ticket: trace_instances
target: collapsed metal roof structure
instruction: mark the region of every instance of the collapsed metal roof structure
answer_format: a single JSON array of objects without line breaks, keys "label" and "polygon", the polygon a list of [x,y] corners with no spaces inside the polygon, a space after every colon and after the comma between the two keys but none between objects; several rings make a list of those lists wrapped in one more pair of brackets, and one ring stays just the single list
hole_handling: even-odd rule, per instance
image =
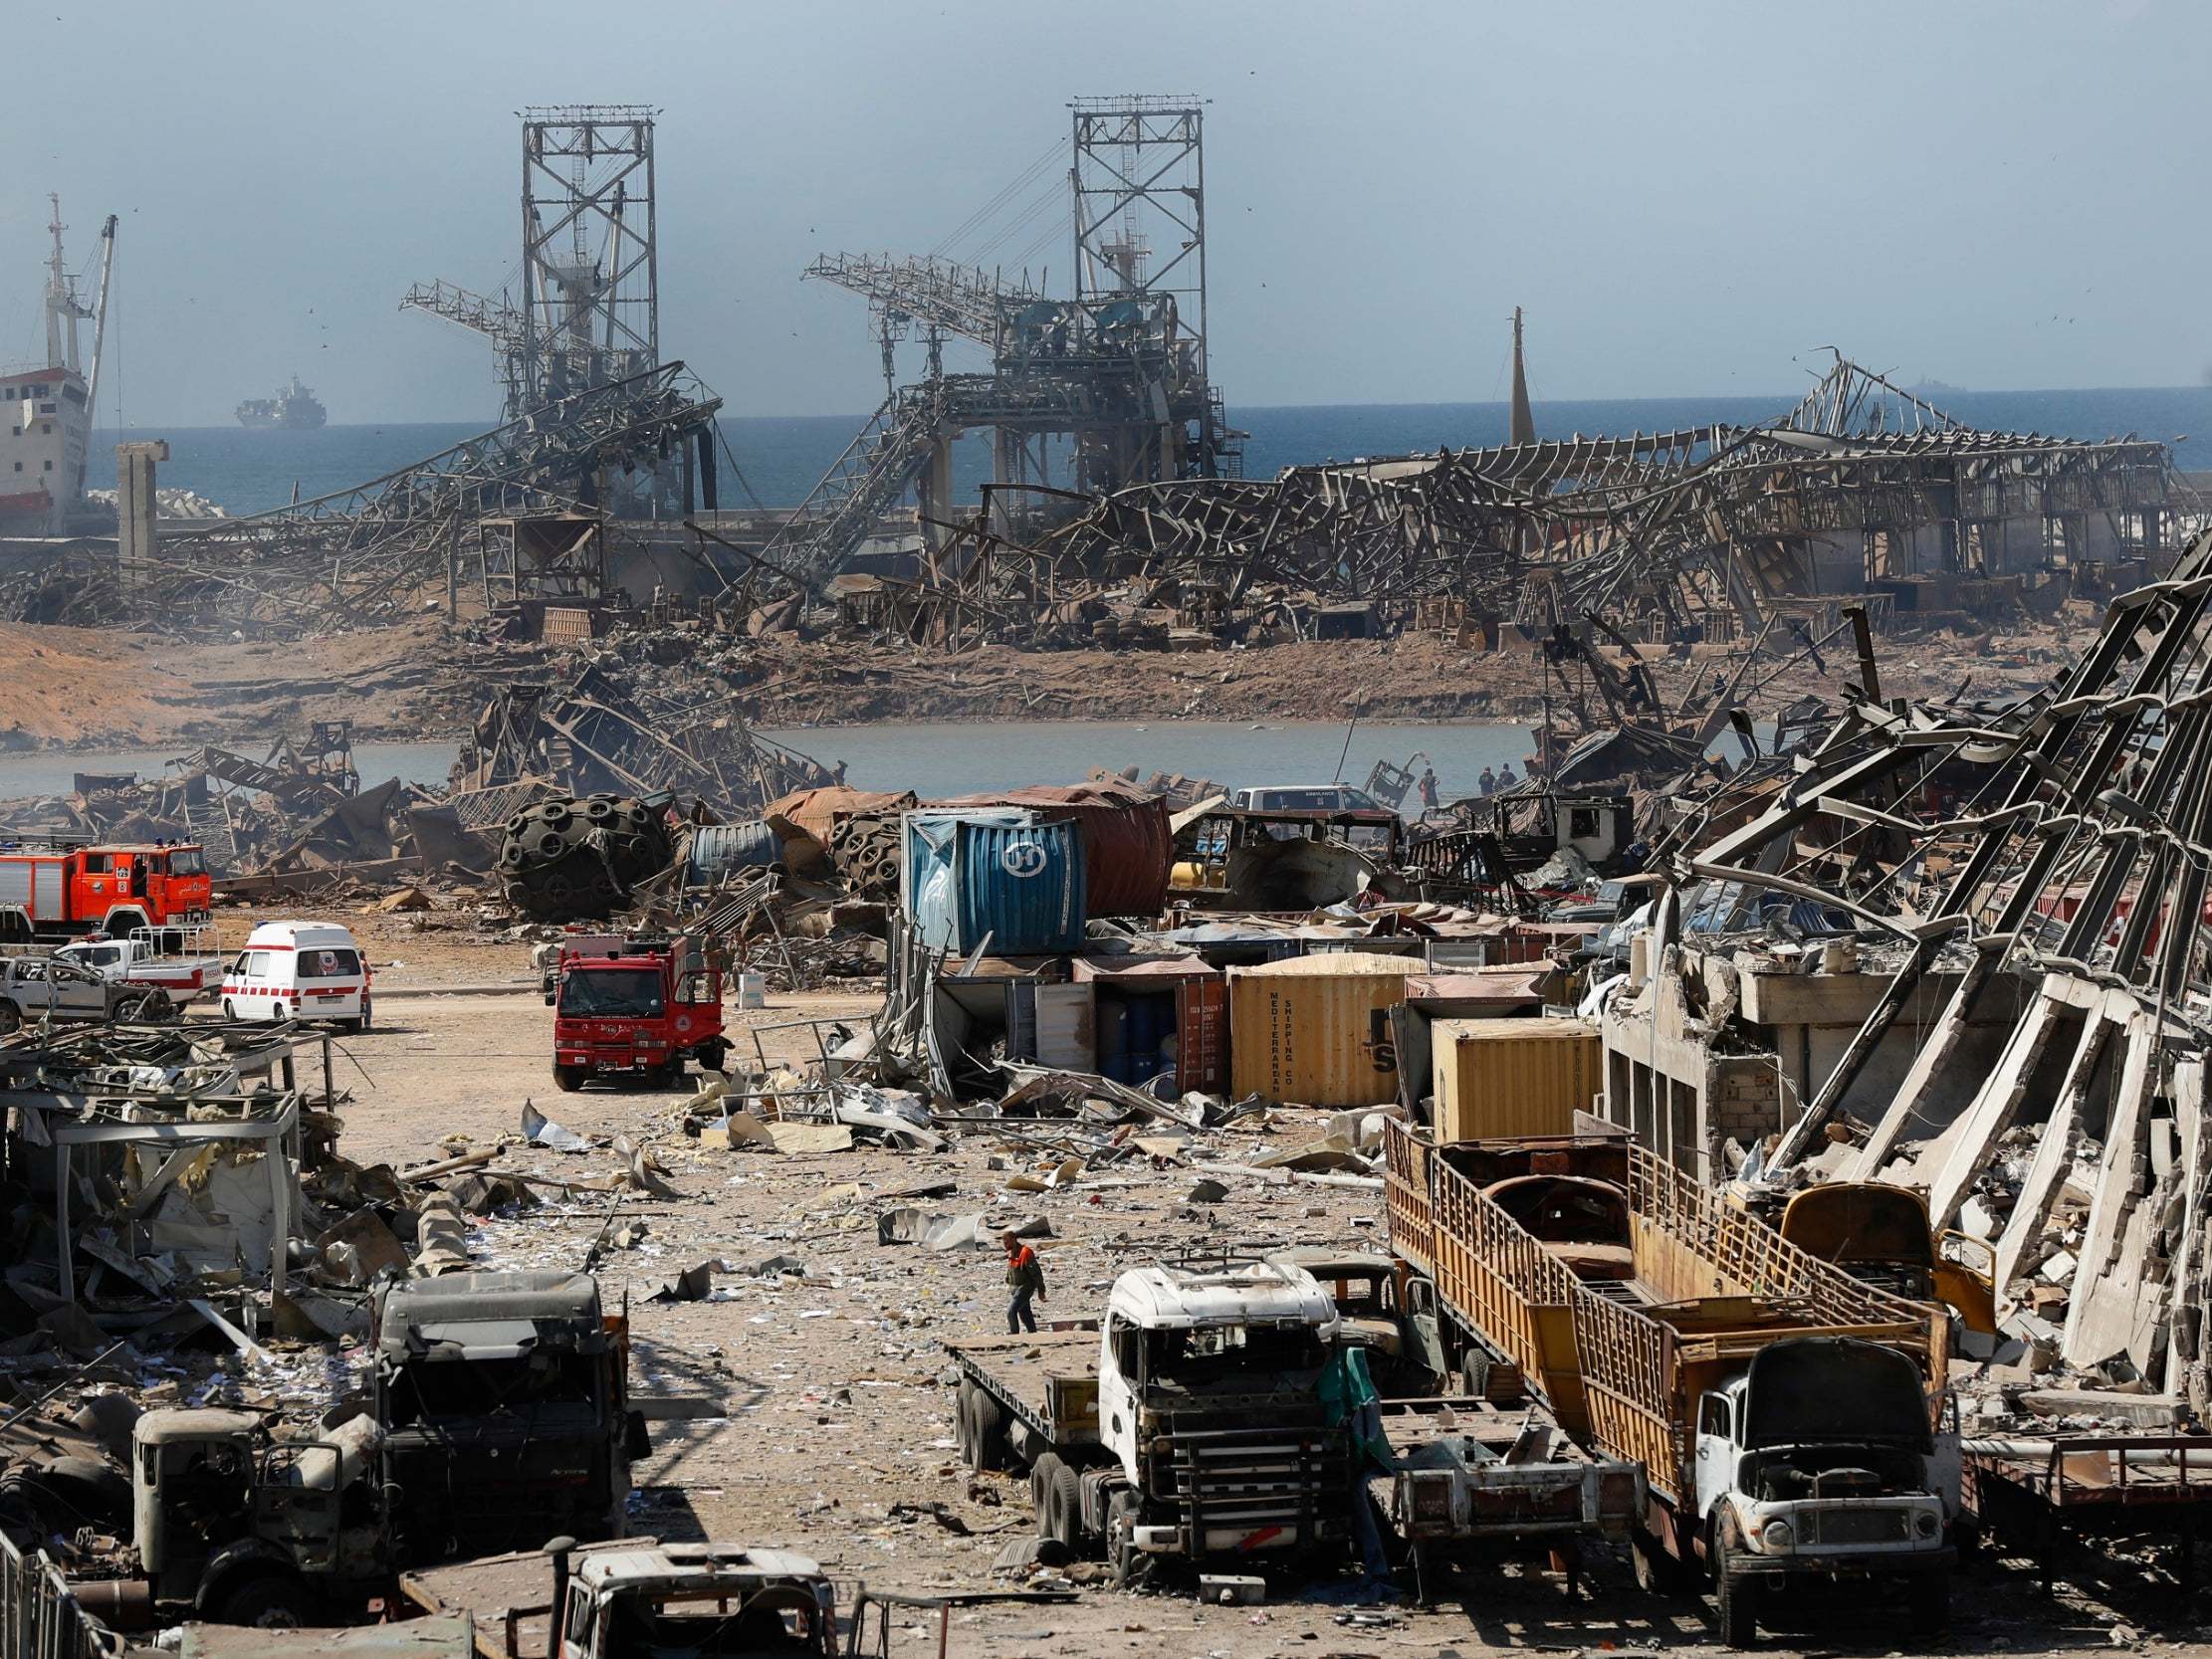
[{"label": "collapsed metal roof structure", "polygon": [[1678,881],[1723,883],[1723,894],[1777,890],[1838,908],[1901,942],[1900,964],[1847,1049],[1763,1162],[1769,1179],[1827,1148],[1845,1097],[1892,1028],[1910,1029],[1905,1013],[1923,979],[1951,987],[1932,1022],[1916,1030],[1909,1067],[1859,1146],[1832,1173],[1925,1188],[1933,1225],[1948,1225],[2001,1159],[2000,1140],[2017,1126],[2042,1125],[2027,1166],[2004,1175],[2012,1206],[1995,1249],[2000,1294],[2032,1258],[2066,1179],[2094,1188],[2060,1348],[2067,1362],[2090,1366],[2123,1353],[2149,1383],[2208,1402],[2206,1281],[2212,1274],[2212,1139],[2205,1110],[2204,1059],[2212,1034],[2212,529],[2192,539],[2167,577],[2113,599],[2101,635],[2047,693],[1990,715],[1860,701],[1776,788],[1772,776],[1716,796],[1664,848]]},{"label": "collapsed metal roof structure", "polygon": [[1093,570],[1193,582],[1238,593],[1272,582],[1342,598],[1455,595],[1495,619],[1537,627],[1600,612],[1668,635],[1756,628],[1774,603],[1813,594],[1858,595],[1878,581],[1941,572],[1988,578],[2035,566],[2156,550],[2174,491],[2166,446],[2130,438],[2089,443],[2035,434],[1976,431],[1841,356],[1799,406],[1766,427],[1708,426],[1625,437],[1581,437],[1402,458],[1290,467],[1271,480],[1192,479],[1144,484],[1109,495],[1035,546]]}]

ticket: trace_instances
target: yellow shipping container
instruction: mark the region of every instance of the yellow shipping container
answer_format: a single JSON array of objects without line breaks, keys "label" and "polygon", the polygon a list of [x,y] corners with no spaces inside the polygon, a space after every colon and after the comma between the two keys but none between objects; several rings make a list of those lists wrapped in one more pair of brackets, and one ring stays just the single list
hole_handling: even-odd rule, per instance
[{"label": "yellow shipping container", "polygon": [[1572,1134],[1574,1112],[1590,1110],[1602,1084],[1602,1044],[1597,1026],[1582,1020],[1538,1018],[1437,1020],[1432,1024],[1432,1073],[1436,1134],[1438,1142]]},{"label": "yellow shipping container", "polygon": [[1403,999],[1405,975],[1423,968],[1421,958],[1331,950],[1229,972],[1231,1087],[1237,1097],[1256,1094],[1272,1102],[1338,1108],[1387,1104],[1397,1099],[1398,1071],[1388,1011]]}]

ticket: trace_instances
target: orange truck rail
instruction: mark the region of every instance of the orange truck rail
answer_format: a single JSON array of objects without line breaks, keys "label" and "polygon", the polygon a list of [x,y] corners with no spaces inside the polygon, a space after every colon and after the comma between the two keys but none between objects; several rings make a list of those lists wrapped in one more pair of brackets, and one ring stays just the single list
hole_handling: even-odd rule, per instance
[{"label": "orange truck rail", "polygon": [[[1861,1282],[1790,1243],[1764,1224],[1637,1145],[1601,1136],[1438,1146],[1421,1131],[1389,1125],[1386,1193],[1393,1249],[1433,1279],[1438,1300],[1450,1314],[1514,1362],[1566,1431],[1612,1456],[1643,1462],[1655,1492],[1674,1501],[1689,1489],[1695,1415],[1703,1390],[1740,1370],[1761,1347],[1789,1337],[1857,1337],[1908,1351],[1939,1392],[1945,1374],[1944,1328],[1932,1310]],[[1630,1279],[1594,1288],[1489,1195],[1487,1186],[1523,1171],[1617,1181],[1628,1193]]]}]

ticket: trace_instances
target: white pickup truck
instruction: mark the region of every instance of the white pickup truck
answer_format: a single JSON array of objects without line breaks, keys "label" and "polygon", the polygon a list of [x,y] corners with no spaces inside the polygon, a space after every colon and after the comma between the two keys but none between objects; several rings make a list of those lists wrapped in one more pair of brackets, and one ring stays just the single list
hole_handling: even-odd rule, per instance
[{"label": "white pickup truck", "polygon": [[55,950],[54,957],[86,969],[111,983],[135,989],[158,991],[179,1009],[206,993],[222,979],[224,962],[214,928],[208,924],[134,929],[126,937],[80,940]]}]

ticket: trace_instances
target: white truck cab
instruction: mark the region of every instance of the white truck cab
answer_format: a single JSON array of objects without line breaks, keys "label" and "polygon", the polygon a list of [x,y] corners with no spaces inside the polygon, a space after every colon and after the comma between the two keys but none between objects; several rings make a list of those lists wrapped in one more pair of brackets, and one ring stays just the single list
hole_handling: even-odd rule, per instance
[{"label": "white truck cab", "polygon": [[222,974],[220,993],[223,1018],[248,1021],[332,1021],[348,1030],[366,1030],[371,1024],[371,974],[364,954],[348,930],[337,924],[303,921],[279,921],[260,924]]},{"label": "white truck cab", "polygon": [[1955,1431],[1941,1436],[1932,1429],[1918,1367],[1900,1351],[1859,1340],[1818,1338],[1779,1342],[1759,1351],[1745,1370],[1699,1396],[1695,1442],[1695,1495],[1721,1599],[1723,1639],[1738,1646],[1751,1637],[1764,1587],[1783,1577],[1911,1574],[1916,1626],[1939,1625],[1954,1554],[1947,1524],[1956,1507],[1944,1484],[1955,1475]]},{"label": "white truck cab", "polygon": [[1309,1273],[1293,1265],[1265,1261],[1211,1272],[1179,1266],[1154,1266],[1124,1272],[1112,1287],[1102,1328],[1099,1379],[1100,1440],[1132,1483],[1140,1483],[1140,1429],[1145,1382],[1175,1375],[1188,1380],[1195,1393],[1206,1387],[1199,1378],[1215,1379],[1211,1392],[1238,1385],[1264,1386],[1282,1371],[1319,1372],[1339,1335],[1339,1317],[1331,1297]]},{"label": "white truck cab", "polygon": [[1351,1537],[1353,1495],[1364,1492],[1342,1411],[1323,1398],[1323,1380],[1340,1353],[1342,1323],[1326,1289],[1303,1268],[1255,1255],[1217,1255],[1128,1270],[1115,1281],[1102,1319],[1031,1336],[982,1338],[947,1345],[962,1374],[956,1420],[964,1461],[978,1470],[1026,1465],[1040,1534],[1073,1553],[1103,1547],[1121,1583],[1159,1556],[1249,1558],[1342,1545]]}]

